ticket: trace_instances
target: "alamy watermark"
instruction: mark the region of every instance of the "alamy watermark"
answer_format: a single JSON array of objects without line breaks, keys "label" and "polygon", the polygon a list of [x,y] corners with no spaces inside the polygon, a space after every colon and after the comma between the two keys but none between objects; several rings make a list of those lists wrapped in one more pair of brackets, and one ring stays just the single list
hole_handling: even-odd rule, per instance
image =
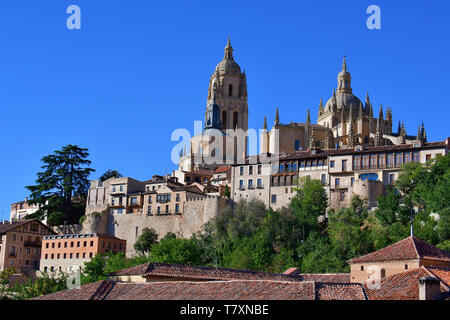
[{"label": "alamy watermark", "polygon": [[371,5],[367,8],[366,13],[371,15],[367,18],[366,24],[367,28],[371,30],[377,29],[377,30],[381,29],[381,10],[379,6],[377,5]]},{"label": "alamy watermark", "polygon": [[66,25],[69,30],[73,30],[75,29],[80,30],[81,28],[81,10],[79,6],[75,5],[71,5],[67,7],[66,12],[66,13],[71,15],[66,19]]}]

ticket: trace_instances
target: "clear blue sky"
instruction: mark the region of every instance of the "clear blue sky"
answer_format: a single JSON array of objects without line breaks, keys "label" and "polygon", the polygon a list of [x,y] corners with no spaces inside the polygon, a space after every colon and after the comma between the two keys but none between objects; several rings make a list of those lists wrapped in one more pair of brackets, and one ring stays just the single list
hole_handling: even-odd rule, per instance
[{"label": "clear blue sky", "polygon": [[[90,149],[94,179],[108,169],[118,169],[122,174],[139,179],[148,179],[154,174],[164,174],[175,168],[170,159],[170,150],[176,144],[169,139],[174,128],[193,128],[193,120],[203,120],[209,78],[217,63],[222,59],[227,38],[230,34],[236,60],[247,73],[249,101],[249,127],[260,128],[266,114],[269,124],[273,123],[276,105],[280,108],[281,122],[305,122],[307,108],[311,108],[313,120],[317,117],[318,104],[321,96],[325,101],[331,96],[344,54],[348,57],[348,68],[352,75],[354,93],[363,100],[368,89],[377,114],[380,103],[393,107],[394,129],[399,120],[404,120],[409,134],[416,134],[418,124],[424,120],[429,140],[442,140],[450,135],[447,125],[450,114],[448,93],[450,86],[449,1],[323,1],[139,1],[63,0],[53,1],[18,0],[3,2],[0,11],[0,146],[2,153],[0,160],[0,218],[8,218],[11,203],[22,200],[28,194],[24,186],[32,184],[41,165],[40,158],[67,144],[76,144]],[[82,12],[82,30],[66,29],[66,8],[71,4],[79,5]],[[381,30],[369,30],[366,26],[366,9],[372,3],[381,7]]]}]

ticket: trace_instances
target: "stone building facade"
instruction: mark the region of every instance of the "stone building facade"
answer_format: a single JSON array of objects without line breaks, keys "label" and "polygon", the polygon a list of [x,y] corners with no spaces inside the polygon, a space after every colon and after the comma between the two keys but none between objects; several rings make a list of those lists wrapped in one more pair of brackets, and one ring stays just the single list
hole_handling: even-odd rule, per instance
[{"label": "stone building facade", "polygon": [[39,270],[41,253],[41,247],[44,236],[53,235],[56,233],[50,228],[37,219],[31,219],[27,220],[23,220],[13,223],[8,223],[0,225],[0,271],[2,271],[13,267],[17,273],[22,273],[28,276],[34,276],[35,272]]},{"label": "stone building facade", "polygon": [[45,236],[42,242],[42,251],[39,270],[46,273],[59,272],[69,273],[77,269],[84,269],[84,263],[88,262],[98,254],[110,252],[117,253],[126,251],[126,241],[112,236],[93,233],[95,234],[51,235]]},{"label": "stone building facade", "polygon": [[[295,194],[295,189],[300,178],[308,177],[322,182],[326,191],[329,201],[329,207],[336,209],[348,206],[354,194],[367,201],[368,207],[376,207],[376,199],[383,194],[387,186],[395,182],[404,163],[415,162],[425,163],[439,155],[446,155],[449,150],[450,137],[443,142],[424,143],[416,140],[414,144],[407,144],[372,147],[357,146],[352,149],[335,149],[323,150],[316,148],[311,150],[295,152],[289,155],[285,155],[274,161],[258,164],[266,169],[259,174],[252,168],[256,165],[248,160],[244,163],[232,165],[232,187],[231,194],[233,200],[256,198],[262,201],[269,207],[276,209],[289,205],[290,201]],[[265,188],[256,192],[249,187],[252,180],[263,181]]]}]

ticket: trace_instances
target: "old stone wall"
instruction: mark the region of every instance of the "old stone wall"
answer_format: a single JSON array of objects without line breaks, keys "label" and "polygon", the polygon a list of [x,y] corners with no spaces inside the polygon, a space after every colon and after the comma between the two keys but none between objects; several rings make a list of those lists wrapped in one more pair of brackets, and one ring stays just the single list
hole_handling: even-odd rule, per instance
[{"label": "old stone wall", "polygon": [[134,244],[142,232],[143,228],[154,228],[160,237],[164,237],[169,231],[175,234],[179,237],[188,238],[194,233],[200,231],[202,226],[211,219],[215,217],[226,205],[231,205],[231,201],[217,196],[209,196],[205,198],[188,199],[184,204],[183,214],[155,215],[148,215],[140,213],[120,214],[113,214],[109,212],[97,220],[90,219],[86,219],[83,225],[83,229],[84,233],[103,233],[106,224],[106,233],[127,241],[126,252],[126,257],[131,257],[135,255]]}]

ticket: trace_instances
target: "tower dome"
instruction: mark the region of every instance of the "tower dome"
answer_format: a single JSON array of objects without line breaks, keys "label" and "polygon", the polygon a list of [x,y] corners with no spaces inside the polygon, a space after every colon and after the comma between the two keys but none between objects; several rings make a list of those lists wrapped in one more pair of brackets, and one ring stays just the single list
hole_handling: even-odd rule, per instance
[{"label": "tower dome", "polygon": [[222,61],[218,63],[215,70],[217,73],[217,71],[222,75],[235,75],[233,74],[239,75],[241,74],[241,70],[239,65],[234,61],[233,54],[233,49],[230,42],[230,38],[228,38],[228,40],[227,44],[225,48],[225,52],[224,57]]}]

